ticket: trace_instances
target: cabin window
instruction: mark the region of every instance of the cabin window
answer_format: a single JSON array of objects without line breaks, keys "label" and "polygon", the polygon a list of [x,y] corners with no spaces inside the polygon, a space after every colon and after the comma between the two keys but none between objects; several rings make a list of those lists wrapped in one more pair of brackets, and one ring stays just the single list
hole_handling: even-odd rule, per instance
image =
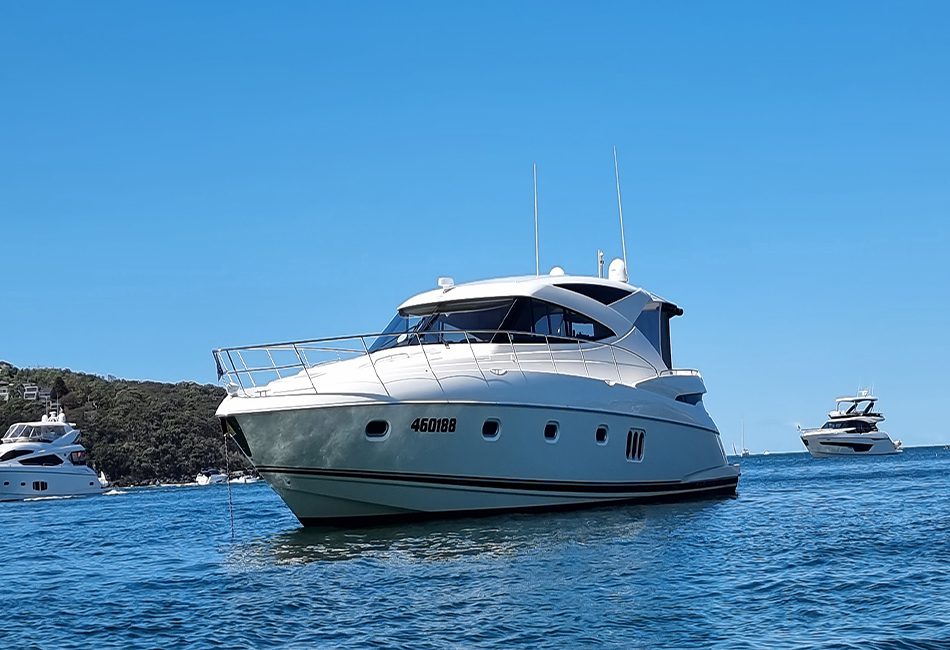
[{"label": "cabin window", "polygon": [[670,320],[675,316],[681,314],[682,310],[672,305],[665,303],[651,303],[643,309],[635,322],[635,327],[650,343],[661,357],[668,368],[672,368]]},{"label": "cabin window", "polygon": [[[436,342],[440,343],[481,342],[489,342],[511,309],[513,300],[507,299],[500,302],[496,301],[467,304],[444,305],[438,313],[429,318],[422,329],[425,333],[422,338],[425,343]],[[463,330],[469,332],[468,336],[458,332]]]},{"label": "cabin window", "polygon": [[4,453],[0,458],[0,462],[11,460],[21,456],[28,455],[34,453],[34,450],[30,449],[16,449]]},{"label": "cabin window", "polygon": [[[459,301],[419,307],[417,313],[406,312],[398,314],[370,348],[370,352],[397,347],[418,345],[420,341],[427,344],[442,343],[491,342],[503,344],[512,340],[516,343],[544,343],[546,337],[553,342],[573,342],[573,339],[599,340],[616,335],[610,329],[587,316],[541,300],[520,297],[477,301]],[[520,332],[511,337],[498,331]]]},{"label": "cabin window", "polygon": [[692,393],[679,395],[674,400],[692,405],[696,405],[701,401],[703,396],[702,393]]},{"label": "cabin window", "polygon": [[836,421],[827,421],[822,427],[822,429],[852,429],[857,433],[869,433],[877,430],[875,424],[860,420],[840,420]]},{"label": "cabin window", "polygon": [[45,491],[49,488],[47,482],[43,481],[33,481],[32,487],[34,491]]},{"label": "cabin window", "polygon": [[600,425],[595,432],[595,440],[597,444],[603,445],[607,443],[608,435],[608,429],[607,425]]},{"label": "cabin window", "polygon": [[370,348],[371,352],[396,347],[418,345],[420,341],[427,344],[442,343],[488,342],[500,328],[502,323],[511,310],[515,298],[470,301],[458,301],[420,307],[418,313],[405,312],[397,314],[384,331],[384,336],[380,336]]},{"label": "cabin window", "polygon": [[492,440],[497,439],[500,433],[500,421],[496,419],[488,419],[483,423],[482,434],[485,439]]},{"label": "cabin window", "polygon": [[[520,333],[511,335],[514,343],[544,343],[546,335],[549,341],[556,343],[561,342],[573,342],[573,339],[600,340],[616,335],[610,329],[588,316],[537,299],[519,298],[500,329]],[[508,335],[500,335],[495,342],[503,343],[508,342]],[[558,337],[567,337],[559,342]]]},{"label": "cabin window", "polygon": [[63,460],[59,457],[54,455],[46,455],[33,458],[25,458],[19,461],[21,465],[46,466],[54,466],[62,464]]},{"label": "cabin window", "polygon": [[69,457],[70,461],[73,465],[79,465],[81,466],[86,465],[87,455],[87,451],[75,451],[71,452]]},{"label": "cabin window", "polygon": [[644,445],[645,431],[641,429],[630,429],[627,436],[625,452],[628,461],[637,462],[641,461],[643,457]]},{"label": "cabin window", "polygon": [[65,429],[63,425],[34,425],[18,424],[10,427],[4,435],[4,440],[24,439],[33,440],[52,441],[59,437],[65,433]]},{"label": "cabin window", "polygon": [[368,422],[365,428],[365,434],[367,438],[376,439],[383,438],[389,433],[390,427],[389,422],[385,420],[373,420]]},{"label": "cabin window", "polygon": [[544,432],[544,437],[546,441],[550,442],[554,442],[557,440],[559,431],[559,426],[558,422],[554,421],[550,421],[545,425]]},{"label": "cabin window", "polygon": [[660,314],[659,305],[655,304],[651,304],[643,309],[635,322],[635,327],[650,343],[658,353],[661,353],[660,334]]}]

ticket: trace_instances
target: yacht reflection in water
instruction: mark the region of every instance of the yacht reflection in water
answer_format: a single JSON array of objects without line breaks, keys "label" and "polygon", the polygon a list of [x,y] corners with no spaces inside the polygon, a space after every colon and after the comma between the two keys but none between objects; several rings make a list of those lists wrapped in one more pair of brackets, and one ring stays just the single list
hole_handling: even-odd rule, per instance
[{"label": "yacht reflection in water", "polygon": [[645,507],[636,505],[580,511],[540,513],[516,513],[485,517],[371,527],[360,529],[301,528],[251,542],[237,550],[242,564],[299,564],[303,563],[402,558],[416,562],[437,562],[479,558],[508,557],[549,553],[570,545],[585,546],[612,545],[635,541],[644,532],[648,519],[652,528],[677,528],[687,522],[692,526],[696,517],[707,515],[722,504],[708,500]]}]

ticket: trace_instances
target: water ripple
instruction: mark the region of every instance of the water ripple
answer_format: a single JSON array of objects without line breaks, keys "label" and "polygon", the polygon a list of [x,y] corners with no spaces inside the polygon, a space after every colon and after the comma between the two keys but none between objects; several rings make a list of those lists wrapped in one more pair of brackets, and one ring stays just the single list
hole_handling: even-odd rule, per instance
[{"label": "water ripple", "polygon": [[0,630],[1,647],[80,648],[210,647],[215,648],[461,648],[480,647],[587,648],[949,648],[950,639],[950,454],[942,450],[909,450],[899,458],[817,461],[802,455],[744,459],[739,498],[717,501],[435,522],[344,531],[302,529],[265,484],[238,486],[233,491],[235,530],[231,537],[225,488],[130,489],[106,498],[54,500],[0,504],[6,550],[0,593],[6,615]]}]

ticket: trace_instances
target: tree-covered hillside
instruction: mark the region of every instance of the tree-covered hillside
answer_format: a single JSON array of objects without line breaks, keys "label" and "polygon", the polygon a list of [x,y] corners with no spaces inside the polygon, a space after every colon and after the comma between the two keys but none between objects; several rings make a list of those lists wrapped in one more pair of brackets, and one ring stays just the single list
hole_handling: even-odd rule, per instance
[{"label": "tree-covered hillside", "polygon": [[[23,387],[28,384],[52,390],[52,397],[59,400],[67,416],[67,420],[82,431],[81,442],[89,450],[90,464],[104,472],[110,480],[121,485],[161,482],[192,481],[200,469],[210,466],[225,467],[223,434],[214,413],[226,393],[219,387],[188,382],[173,384],[116,379],[58,369],[19,369],[0,361],[0,386],[6,384],[10,396],[7,401],[0,400],[0,434],[13,422],[40,420],[45,411],[46,401],[23,399]],[[246,461],[231,443],[228,448],[231,469],[246,467]]]}]

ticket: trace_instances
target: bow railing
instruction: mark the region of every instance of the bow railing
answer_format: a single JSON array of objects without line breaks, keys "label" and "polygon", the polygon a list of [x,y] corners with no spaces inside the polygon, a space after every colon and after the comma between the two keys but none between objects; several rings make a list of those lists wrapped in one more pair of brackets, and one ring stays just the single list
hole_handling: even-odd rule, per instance
[{"label": "bow railing", "polygon": [[491,375],[500,376],[510,371],[519,372],[524,376],[531,372],[545,372],[602,379],[608,382],[629,384],[665,374],[699,372],[660,369],[640,354],[614,343],[566,336],[502,330],[444,330],[440,331],[394,333],[390,332],[331,337],[297,341],[221,348],[213,350],[218,376],[232,394],[253,396],[269,394],[266,387],[270,382],[304,374],[306,392],[318,393],[314,370],[325,364],[363,357],[367,359],[377,382],[390,395],[392,365],[386,362],[405,353],[420,351],[415,358],[444,391],[443,380],[464,370],[490,384]]}]

